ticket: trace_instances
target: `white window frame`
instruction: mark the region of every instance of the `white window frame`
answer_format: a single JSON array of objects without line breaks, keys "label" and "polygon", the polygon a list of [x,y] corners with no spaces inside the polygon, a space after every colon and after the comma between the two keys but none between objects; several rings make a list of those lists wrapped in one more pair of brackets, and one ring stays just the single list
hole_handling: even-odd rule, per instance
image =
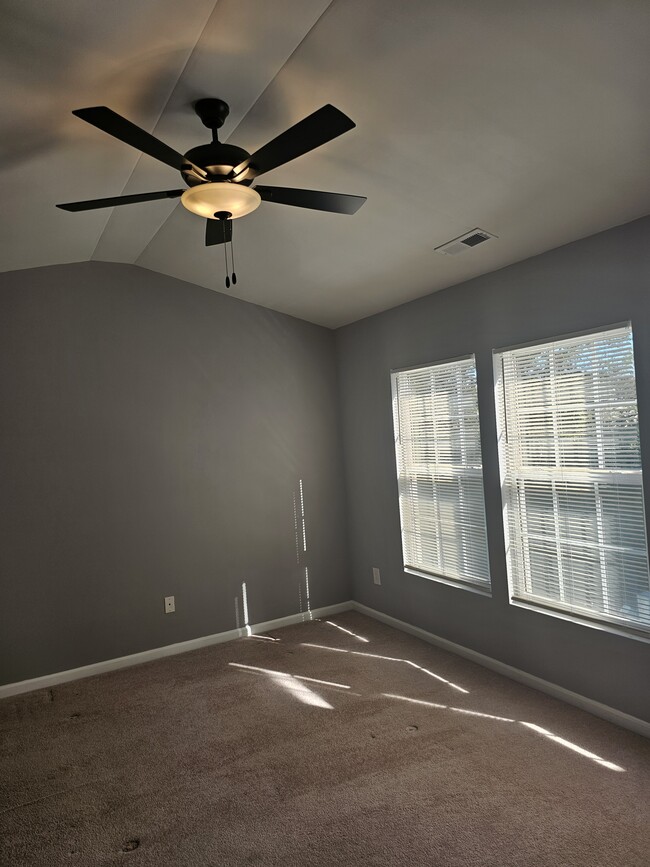
[{"label": "white window frame", "polygon": [[[650,640],[650,626],[609,611],[596,612],[580,606],[537,596],[532,589],[533,576],[530,567],[530,550],[525,508],[516,516],[524,529],[520,539],[526,571],[524,577],[527,592],[518,591],[514,579],[514,559],[511,543],[513,537],[508,504],[509,500],[507,459],[508,413],[505,391],[503,360],[505,355],[537,346],[546,349],[557,344],[575,342],[624,329],[629,330],[634,353],[633,335],[630,321],[590,330],[503,348],[493,351],[495,396],[504,532],[510,603],[516,605],[648,641]],[[555,466],[521,469],[521,481],[550,481],[553,501],[553,520],[555,524],[555,540],[558,550],[558,576],[560,596],[563,596],[560,548],[559,516],[557,482],[577,481],[591,483],[594,487],[595,518],[598,541],[597,547],[603,608],[607,608],[608,578],[604,554],[612,547],[607,545],[603,531],[603,515],[601,486],[609,482],[638,487],[641,494],[642,522],[645,545],[646,561],[648,553],[642,469],[631,471],[623,468],[601,469],[604,439],[601,417],[597,414],[595,445],[599,458],[599,469],[572,468],[559,466],[557,428],[558,408],[555,403],[549,404],[554,432]],[[634,378],[635,391],[634,402],[638,413],[638,396],[635,371]],[[550,385],[553,392],[557,386],[556,379],[551,379]]]},{"label": "white window frame", "polygon": [[[425,364],[391,370],[391,382],[394,441],[398,488],[403,567],[407,573],[485,595],[491,595],[491,587],[485,509],[482,458],[478,464],[440,464],[440,474],[457,479],[466,478],[478,478],[480,482],[481,498],[482,538],[483,553],[485,558],[485,571],[483,576],[461,574],[457,571],[428,568],[422,563],[412,563],[408,553],[408,544],[406,538],[404,500],[402,492],[401,479],[403,471],[400,454],[400,406],[398,390],[400,376],[414,372],[471,362],[476,376],[476,367],[475,356],[471,354]],[[476,390],[476,418],[479,432],[478,437],[478,449],[480,453],[482,443],[478,405],[478,390]],[[460,450],[465,458],[467,446],[463,443]],[[459,502],[463,497],[463,490],[459,487]],[[461,540],[461,544],[464,548],[467,544]]]}]

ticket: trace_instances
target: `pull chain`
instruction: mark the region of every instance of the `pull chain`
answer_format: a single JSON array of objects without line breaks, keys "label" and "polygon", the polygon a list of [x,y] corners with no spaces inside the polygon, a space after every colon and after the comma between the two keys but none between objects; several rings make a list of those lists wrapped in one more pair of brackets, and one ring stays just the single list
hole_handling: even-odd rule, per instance
[{"label": "pull chain", "polygon": [[237,281],[237,277],[235,271],[234,255],[233,238],[233,232],[231,232],[231,238],[230,242],[231,254],[232,276],[232,285],[236,285]]},{"label": "pull chain", "polygon": [[[225,284],[226,288],[230,288],[230,279],[228,275],[228,269],[227,248],[227,244],[228,243],[224,242],[224,249],[225,267],[226,275],[225,280]],[[224,234],[226,230],[226,222],[223,222]]]}]

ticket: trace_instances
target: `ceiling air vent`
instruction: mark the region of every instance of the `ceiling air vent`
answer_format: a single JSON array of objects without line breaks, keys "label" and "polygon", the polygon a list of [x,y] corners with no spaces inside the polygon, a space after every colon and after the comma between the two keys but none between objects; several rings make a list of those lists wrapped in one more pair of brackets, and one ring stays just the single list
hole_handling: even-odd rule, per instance
[{"label": "ceiling air vent", "polygon": [[435,248],[435,252],[447,255],[453,256],[461,254],[489,240],[498,237],[478,228],[475,228],[469,232]]}]

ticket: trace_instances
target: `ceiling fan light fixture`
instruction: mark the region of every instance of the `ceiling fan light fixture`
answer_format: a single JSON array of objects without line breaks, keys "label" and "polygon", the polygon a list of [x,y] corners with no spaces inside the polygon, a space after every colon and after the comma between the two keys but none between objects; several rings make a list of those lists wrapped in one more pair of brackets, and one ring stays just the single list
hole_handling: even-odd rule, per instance
[{"label": "ceiling fan light fixture", "polygon": [[185,190],[181,197],[181,201],[185,208],[202,217],[210,219],[218,219],[214,214],[227,212],[232,220],[247,215],[257,208],[261,201],[260,195],[252,188],[227,181],[217,181],[198,185]]}]

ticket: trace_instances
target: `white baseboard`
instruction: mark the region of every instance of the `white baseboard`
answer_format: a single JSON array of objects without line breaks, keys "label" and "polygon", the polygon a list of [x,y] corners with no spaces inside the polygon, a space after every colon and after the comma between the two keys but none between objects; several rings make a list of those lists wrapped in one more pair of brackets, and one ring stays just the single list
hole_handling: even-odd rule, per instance
[{"label": "white baseboard", "polygon": [[[512,679],[568,703],[617,725],[641,735],[650,738],[650,723],[603,704],[506,664],[355,601],[349,601],[313,610],[310,617],[305,611],[274,620],[250,625],[250,634],[258,634],[309,620],[327,617],[350,610],[354,610]],[[116,670],[244,637],[248,634],[246,628],[241,628],[197,638],[141,652],[35,678],[0,686],[0,699]]]},{"label": "white baseboard", "polygon": [[249,625],[250,633],[244,628],[217,633],[117,658],[107,660],[77,668],[0,686],[0,699],[100,674],[217,644],[226,642],[252,634],[257,634],[315,619],[331,616],[352,609],[352,602],[348,601],[302,613],[298,613],[270,621]]},{"label": "white baseboard", "polygon": [[357,602],[353,601],[351,605],[352,609],[441,648],[465,658],[482,666],[549,695],[638,734],[650,738],[650,723],[549,682],[473,650],[467,648]]}]

